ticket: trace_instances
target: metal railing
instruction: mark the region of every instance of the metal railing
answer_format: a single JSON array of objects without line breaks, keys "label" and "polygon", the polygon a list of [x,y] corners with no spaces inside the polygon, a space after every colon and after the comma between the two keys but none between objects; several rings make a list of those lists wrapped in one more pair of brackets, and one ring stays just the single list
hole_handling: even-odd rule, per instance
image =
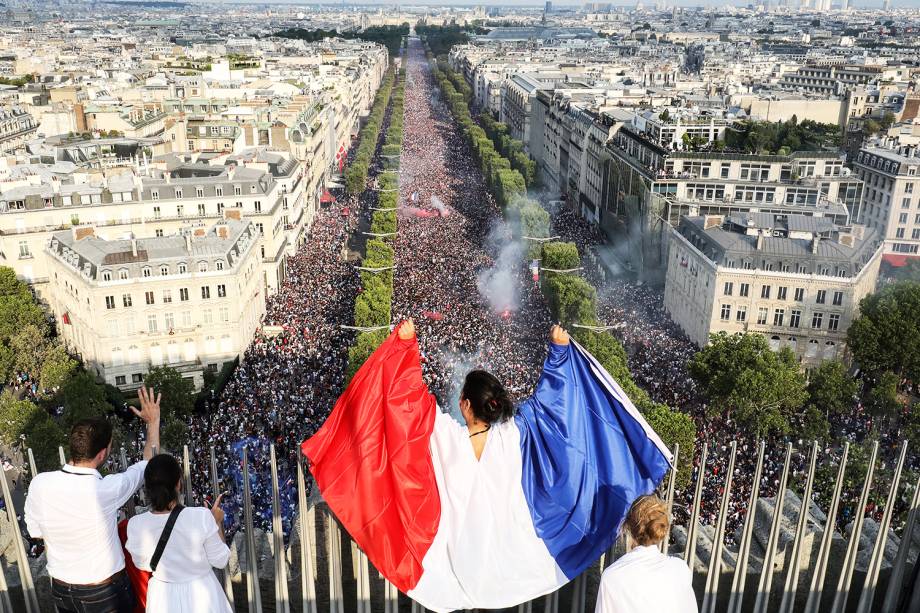
[{"label": "metal railing", "polygon": [[[842,536],[835,529],[849,453],[849,443],[843,445],[826,521],[816,529],[817,520],[811,511],[819,453],[818,443],[810,443],[806,473],[795,518],[785,509],[794,446],[787,444],[766,538],[755,538],[757,508],[767,501],[759,496],[759,487],[751,487],[737,550],[729,552],[724,542],[731,498],[735,488],[736,442],[730,444],[714,528],[707,533],[700,521],[709,445],[704,443],[697,461],[698,473],[691,504],[689,525],[671,530],[686,530],[682,559],[694,570],[701,613],[755,611],[826,613],[900,613],[920,610],[920,586],[911,587],[918,562],[913,543],[920,540],[920,479],[914,486],[895,557],[885,565],[885,551],[889,546],[895,501],[912,484],[901,484],[909,444],[901,443],[883,511],[865,568],[856,572],[866,514],[856,512],[837,573],[829,573],[832,550],[840,552]],[[297,507],[294,511],[289,546],[285,546],[276,454],[270,446],[271,511],[271,547],[257,548],[248,448],[241,450],[243,518],[241,538],[234,539],[240,565],[240,590],[247,602],[238,602],[235,610],[263,613],[262,595],[273,592],[275,613],[317,613],[325,603],[330,613],[371,613],[371,609],[399,613],[399,592],[377,573],[371,573],[368,558],[344,532],[317,495],[311,498],[303,462],[296,462]],[[10,586],[0,571],[0,612],[42,612],[40,593],[48,594],[34,581],[22,534],[13,529],[11,546],[5,551],[6,566],[16,564],[20,585]],[[566,606],[573,613],[585,613],[593,604],[587,586],[624,551],[619,543],[568,586],[518,607],[518,613],[557,613]],[[206,462],[213,499],[219,495],[219,475],[214,447],[207,458],[190,456],[187,445],[181,455],[185,492],[191,492],[192,462]],[[878,442],[873,445],[856,508],[865,510],[876,470]],[[2,494],[9,524],[18,525],[12,494],[6,477],[2,481]],[[676,474],[673,470],[662,483],[662,495],[669,509],[674,507]],[[260,580],[260,551],[271,550],[272,582]],[[760,484],[764,470],[765,443],[758,444],[752,483]],[[234,604],[234,582],[229,569],[217,571],[230,602]],[[698,552],[704,532],[712,537],[708,560]],[[784,522],[795,526],[791,537],[780,543]],[[28,467],[33,476],[37,473],[32,449],[27,449]],[[130,500],[123,511],[126,517],[134,516],[136,501]],[[660,547],[666,554],[678,539],[666,539]],[[342,541],[346,539],[351,565],[345,566]],[[123,449],[118,455],[122,470],[128,466]],[[424,613],[421,606],[412,602],[412,613]],[[754,546],[763,551],[762,561],[753,554]],[[745,589],[748,580],[757,582],[756,589]],[[291,600],[292,585],[300,597]],[[65,462],[64,450],[59,448],[60,462]],[[725,561],[733,556],[734,569]],[[680,450],[674,447],[675,462]]]}]

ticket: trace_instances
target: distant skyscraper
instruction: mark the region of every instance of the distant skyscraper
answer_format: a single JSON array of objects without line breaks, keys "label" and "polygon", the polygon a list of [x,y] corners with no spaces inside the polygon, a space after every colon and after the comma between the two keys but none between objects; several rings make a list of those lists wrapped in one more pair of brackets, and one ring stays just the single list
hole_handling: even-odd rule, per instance
[{"label": "distant skyscraper", "polygon": [[848,6],[849,0],[841,0],[841,10],[847,10],[848,8]]},{"label": "distant skyscraper", "polygon": [[545,8],[544,10],[545,14],[551,14],[553,10],[553,6],[551,1],[547,0],[545,3]]},{"label": "distant skyscraper", "polygon": [[884,10],[889,11],[891,8],[891,0],[884,0],[883,7]]}]

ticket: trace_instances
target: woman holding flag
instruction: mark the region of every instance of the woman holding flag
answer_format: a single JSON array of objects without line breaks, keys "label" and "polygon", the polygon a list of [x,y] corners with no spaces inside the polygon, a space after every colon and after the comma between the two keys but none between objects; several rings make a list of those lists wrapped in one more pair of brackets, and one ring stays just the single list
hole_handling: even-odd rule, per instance
[{"label": "woman holding flag", "polygon": [[438,611],[479,608],[506,608],[551,592],[580,574],[612,545],[633,500],[654,490],[669,468],[671,454],[609,374],[561,328],[554,325],[543,372],[533,395],[514,409],[501,383],[483,370],[468,374],[459,400],[465,426],[441,411],[424,384],[413,321],[402,323],[357,372],[321,429],[301,446],[325,501],[370,560],[390,582],[427,608]]}]

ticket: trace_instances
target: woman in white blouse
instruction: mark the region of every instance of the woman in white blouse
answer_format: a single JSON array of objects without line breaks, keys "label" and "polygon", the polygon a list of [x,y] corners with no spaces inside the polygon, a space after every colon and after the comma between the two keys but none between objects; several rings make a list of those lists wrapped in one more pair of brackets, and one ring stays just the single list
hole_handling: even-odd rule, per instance
[{"label": "woman in white blouse", "polygon": [[[224,540],[222,525],[224,516],[217,499],[212,509],[197,507],[182,508],[177,514],[173,528],[148,584],[146,607],[146,613],[233,613],[230,604],[212,569],[225,567],[229,558],[229,549]],[[176,458],[162,453],[150,460],[145,470],[145,489],[150,505],[150,512],[135,516],[128,522],[126,547],[138,569],[151,571],[151,562],[170,515],[177,506],[183,473]]]},{"label": "woman in white blouse", "polygon": [[631,507],[624,524],[629,551],[605,570],[601,580],[595,613],[698,613],[697,601],[692,587],[692,574],[687,565],[682,559],[669,557],[661,553],[659,545],[668,534],[669,519],[666,505],[655,495],[640,496]]}]

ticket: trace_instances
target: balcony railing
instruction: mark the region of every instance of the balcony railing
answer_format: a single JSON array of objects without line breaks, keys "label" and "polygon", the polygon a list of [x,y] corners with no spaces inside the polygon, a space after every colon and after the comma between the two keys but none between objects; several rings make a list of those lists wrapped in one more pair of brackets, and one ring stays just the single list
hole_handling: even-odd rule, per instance
[{"label": "balcony railing", "polygon": [[[761,498],[760,487],[743,489],[747,509],[737,546],[724,544],[730,505],[739,488],[735,467],[747,452],[753,461],[753,483],[763,484],[765,443],[744,453],[732,441],[727,448],[727,470],[711,471],[721,460],[709,463],[709,443],[704,443],[694,464],[709,481],[717,481],[718,499],[706,503],[719,507],[706,528],[702,525],[703,479],[697,479],[686,512],[686,525],[674,526],[660,549],[683,560],[694,571],[697,599],[702,611],[777,611],[895,613],[920,610],[920,585],[916,555],[920,533],[920,482],[908,483],[904,477],[908,446],[905,440],[899,448],[880,516],[868,517],[865,511],[855,514],[846,534],[838,533],[836,519],[847,500],[842,494],[849,455],[849,442],[833,455],[836,477],[817,471],[819,455],[828,453],[816,442],[795,450],[790,442],[783,449],[785,460],[772,498]],[[292,609],[312,613],[328,606],[330,613],[399,613],[399,594],[395,587],[370,570],[369,560],[347,536],[315,491],[302,461],[297,461],[292,476],[297,502],[285,517],[291,520],[290,539],[284,539],[277,456],[272,444],[264,486],[271,499],[271,530],[264,533],[254,528],[254,513],[250,451],[244,447],[241,452],[242,519],[239,532],[230,544],[240,564],[218,572],[231,603],[235,602],[234,583],[247,602],[238,602],[236,610],[262,613],[262,595],[274,593],[275,611],[289,613]],[[594,592],[587,589],[625,550],[620,542],[604,554],[569,586],[519,606],[518,613],[532,613],[536,607],[547,613],[586,613],[593,610]],[[50,580],[45,575],[36,583],[20,531],[10,529],[12,545],[4,551],[7,565],[16,563],[20,580],[17,588],[0,581],[0,603],[23,600],[25,613],[38,613],[49,605]],[[212,446],[208,457],[190,454],[186,445],[182,454],[186,506],[201,504],[206,494],[215,497],[220,493],[216,451]],[[880,461],[877,441],[871,448],[859,485],[855,508],[866,510]],[[800,492],[791,489],[793,455],[809,460]],[[675,507],[676,474],[672,470],[659,489],[669,508]],[[6,478],[2,480],[2,493],[10,525],[18,525],[13,498]],[[892,528],[897,500],[910,500],[899,535]],[[826,515],[814,511],[813,495],[819,491],[832,492]],[[191,474],[209,475],[210,492],[194,491]],[[143,500],[131,499],[122,512],[130,518]],[[38,474],[32,452],[25,450],[31,475]],[[128,465],[124,449],[120,453],[122,469]],[[417,603],[412,603],[412,613],[425,613]],[[65,461],[64,450],[59,448],[60,463]],[[675,464],[681,451],[675,446]]]}]

